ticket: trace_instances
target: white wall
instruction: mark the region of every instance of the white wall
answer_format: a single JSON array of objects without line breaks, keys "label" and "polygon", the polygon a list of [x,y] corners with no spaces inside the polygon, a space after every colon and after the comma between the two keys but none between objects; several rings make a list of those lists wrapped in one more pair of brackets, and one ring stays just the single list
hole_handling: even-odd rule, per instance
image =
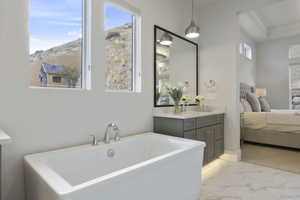
[{"label": "white wall", "polygon": [[288,54],[290,45],[300,44],[300,35],[297,36],[275,40],[266,41],[262,43],[257,44],[257,87],[267,88],[267,97],[273,109],[289,109],[289,65]]},{"label": "white wall", "polygon": [[200,44],[200,82],[201,94],[206,95],[205,82],[212,80],[216,80],[217,84],[215,99],[207,100],[206,103],[215,105],[226,108],[225,125],[225,150],[228,154],[236,157],[237,159],[240,155],[240,146],[239,101],[239,84],[238,73],[239,61],[238,46],[240,39],[240,32],[237,14],[240,4],[240,0],[228,0],[224,1],[217,1],[209,4],[200,10],[199,15],[201,31]]},{"label": "white wall", "polygon": [[17,0],[0,0],[0,7],[0,90],[1,94],[0,107],[0,127],[6,131],[13,139],[13,143],[4,149],[4,187],[4,200],[24,200],[23,155],[87,143],[89,134],[95,134],[99,137],[103,137],[106,125],[112,121],[117,123],[120,127],[123,135],[144,132],[152,130],[153,82],[153,25],[157,24],[178,34],[182,34],[190,19],[190,4],[181,0],[129,0],[131,4],[141,10],[143,17],[142,31],[143,77],[142,93],[137,94],[121,93],[104,93],[104,69],[102,59],[103,51],[101,43],[103,37],[102,28],[102,1],[93,1],[93,10],[98,16],[93,22],[99,29],[93,31],[94,37],[98,37],[93,42],[92,48],[98,59],[93,59],[93,91],[81,91],[42,89],[28,89],[31,71],[28,61],[28,12],[28,0],[21,1]]},{"label": "white wall", "polygon": [[252,47],[253,58],[254,59],[250,60],[243,56],[240,56],[240,68],[239,70],[240,82],[246,83],[252,86],[255,86],[256,82],[256,45],[254,41],[242,30],[241,31],[241,42],[245,42],[246,43]]}]

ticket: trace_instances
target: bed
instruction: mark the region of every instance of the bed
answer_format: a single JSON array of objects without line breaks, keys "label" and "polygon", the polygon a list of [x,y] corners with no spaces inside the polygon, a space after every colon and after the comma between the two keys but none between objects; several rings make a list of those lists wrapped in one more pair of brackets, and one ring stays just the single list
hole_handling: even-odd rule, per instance
[{"label": "bed", "polygon": [[[243,112],[241,116],[242,116],[241,131],[241,137],[243,141],[247,142],[251,142],[279,146],[300,149],[300,111],[290,110],[272,110],[269,112]],[[247,100],[247,93],[254,93],[255,88],[241,82],[241,102]]]}]

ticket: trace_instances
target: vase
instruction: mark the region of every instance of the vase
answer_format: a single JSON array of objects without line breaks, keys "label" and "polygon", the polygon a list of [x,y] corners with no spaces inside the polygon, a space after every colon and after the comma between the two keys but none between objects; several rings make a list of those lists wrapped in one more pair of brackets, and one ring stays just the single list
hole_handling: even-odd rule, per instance
[{"label": "vase", "polygon": [[198,109],[197,107],[198,112],[205,112],[205,105],[203,103],[199,103],[201,104],[198,104]]},{"label": "vase", "polygon": [[180,113],[181,109],[180,110],[179,102],[178,104],[174,104],[174,112],[173,110],[174,114],[176,114]]}]

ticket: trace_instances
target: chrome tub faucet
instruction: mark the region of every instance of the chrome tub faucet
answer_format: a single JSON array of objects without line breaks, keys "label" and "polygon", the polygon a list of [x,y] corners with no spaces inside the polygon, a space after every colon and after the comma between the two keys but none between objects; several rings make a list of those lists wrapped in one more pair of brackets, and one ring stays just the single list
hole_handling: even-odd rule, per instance
[{"label": "chrome tub faucet", "polygon": [[105,145],[106,144],[109,144],[110,143],[110,139],[111,139],[110,135],[113,131],[115,133],[114,138],[115,141],[119,141],[120,139],[119,133],[120,131],[119,126],[118,128],[117,124],[113,123],[112,123],[108,124],[108,125],[106,129],[104,140]]},{"label": "chrome tub faucet", "polygon": [[[110,134],[113,133],[114,133],[114,141],[120,141],[120,135],[119,137],[120,130],[118,126],[114,123],[109,123],[111,124],[108,124],[105,132],[104,141],[105,144],[109,144],[111,140]],[[100,141],[99,141],[95,135],[90,135],[90,136],[92,139],[91,145],[94,146],[98,145]]]}]

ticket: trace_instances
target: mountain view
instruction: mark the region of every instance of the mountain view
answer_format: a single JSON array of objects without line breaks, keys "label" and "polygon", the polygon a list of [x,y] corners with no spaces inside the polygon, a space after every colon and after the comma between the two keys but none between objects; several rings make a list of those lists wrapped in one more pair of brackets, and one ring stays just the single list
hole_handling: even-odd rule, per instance
[{"label": "mountain view", "polygon": [[[50,77],[50,72],[46,72],[48,79],[52,78],[54,82],[52,84],[59,87],[81,87],[81,48],[82,40],[78,39],[59,46],[54,47],[44,51],[40,50],[34,52],[30,57],[30,64],[33,71],[31,82],[31,86],[43,86],[41,82],[41,71],[43,71],[43,64],[51,64],[50,68],[52,69],[52,76]],[[132,86],[131,80],[132,72],[131,53],[132,55],[132,24],[130,23],[106,31],[105,46],[105,56],[106,78],[106,89],[130,90]],[[67,84],[72,81],[73,85]]]}]

